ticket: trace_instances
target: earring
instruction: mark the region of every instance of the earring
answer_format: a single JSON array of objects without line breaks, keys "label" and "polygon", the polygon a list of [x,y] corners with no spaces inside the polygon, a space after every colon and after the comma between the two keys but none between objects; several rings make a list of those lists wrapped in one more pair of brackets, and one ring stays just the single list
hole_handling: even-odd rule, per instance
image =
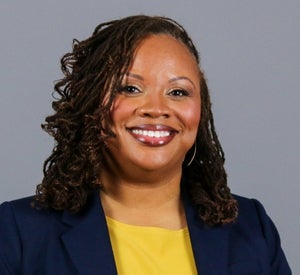
[{"label": "earring", "polygon": [[193,154],[191,160],[187,163],[187,167],[190,166],[194,159],[197,151],[197,147],[195,142],[194,147],[194,149]]}]

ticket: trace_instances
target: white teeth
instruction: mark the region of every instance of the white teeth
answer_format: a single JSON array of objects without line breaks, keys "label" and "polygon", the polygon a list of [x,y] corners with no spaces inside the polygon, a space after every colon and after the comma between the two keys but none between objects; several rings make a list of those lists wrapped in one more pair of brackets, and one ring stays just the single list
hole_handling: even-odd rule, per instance
[{"label": "white teeth", "polygon": [[133,129],[132,131],[134,134],[146,136],[158,138],[169,136],[170,136],[171,133],[168,131],[155,131],[149,130],[151,131],[145,130]]}]

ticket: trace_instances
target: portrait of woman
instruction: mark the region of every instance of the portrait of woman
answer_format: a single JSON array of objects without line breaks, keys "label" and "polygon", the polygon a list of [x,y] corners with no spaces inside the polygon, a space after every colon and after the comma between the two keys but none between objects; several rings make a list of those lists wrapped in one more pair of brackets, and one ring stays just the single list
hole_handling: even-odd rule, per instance
[{"label": "portrait of woman", "polygon": [[54,149],[44,164],[44,179],[37,187],[35,196],[3,203],[0,207],[0,274],[7,274],[185,274],[266,274],[287,275],[291,272],[280,243],[280,238],[276,228],[259,201],[232,194],[227,183],[227,175],[224,167],[225,157],[215,129],[209,92],[197,49],[184,28],[177,22],[167,17],[135,15],[99,24],[91,36],[82,41],[74,40],[72,51],[65,54],[61,60],[62,77],[55,85],[53,106],[54,113],[48,116],[42,127],[55,141]]}]

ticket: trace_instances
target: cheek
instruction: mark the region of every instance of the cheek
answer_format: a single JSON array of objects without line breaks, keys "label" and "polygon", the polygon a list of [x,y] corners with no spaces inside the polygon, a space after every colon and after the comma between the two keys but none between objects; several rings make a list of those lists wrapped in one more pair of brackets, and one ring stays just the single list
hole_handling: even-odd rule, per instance
[{"label": "cheek", "polygon": [[193,104],[188,106],[184,109],[187,111],[183,112],[185,122],[188,128],[190,128],[190,130],[194,130],[197,131],[198,127],[200,122],[201,112],[200,104]]},{"label": "cheek", "polygon": [[133,107],[124,100],[120,99],[116,99],[112,107],[110,112],[111,114],[112,124],[113,122],[112,128],[114,129],[119,126],[125,124],[125,121],[129,118],[133,111]]}]

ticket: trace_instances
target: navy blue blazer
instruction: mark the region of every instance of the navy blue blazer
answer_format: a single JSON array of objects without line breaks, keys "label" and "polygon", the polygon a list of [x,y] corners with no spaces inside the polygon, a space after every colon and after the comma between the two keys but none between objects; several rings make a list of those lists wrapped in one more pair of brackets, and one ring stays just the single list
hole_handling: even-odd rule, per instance
[{"label": "navy blue blazer", "polygon": [[[105,218],[99,197],[96,193],[84,212],[80,215],[73,215],[66,211],[50,211],[33,209],[30,205],[32,198],[26,198],[4,203],[0,207],[0,274],[45,275],[60,275],[77,274],[90,275],[103,274],[108,275],[117,273]],[[207,226],[195,216],[195,212],[189,201],[184,202],[188,226],[195,260],[198,272],[205,275],[254,274],[271,274],[290,275],[291,271],[281,248],[279,236],[275,227],[260,203],[256,201],[236,196],[239,207],[239,216],[235,224],[211,228]]]}]

